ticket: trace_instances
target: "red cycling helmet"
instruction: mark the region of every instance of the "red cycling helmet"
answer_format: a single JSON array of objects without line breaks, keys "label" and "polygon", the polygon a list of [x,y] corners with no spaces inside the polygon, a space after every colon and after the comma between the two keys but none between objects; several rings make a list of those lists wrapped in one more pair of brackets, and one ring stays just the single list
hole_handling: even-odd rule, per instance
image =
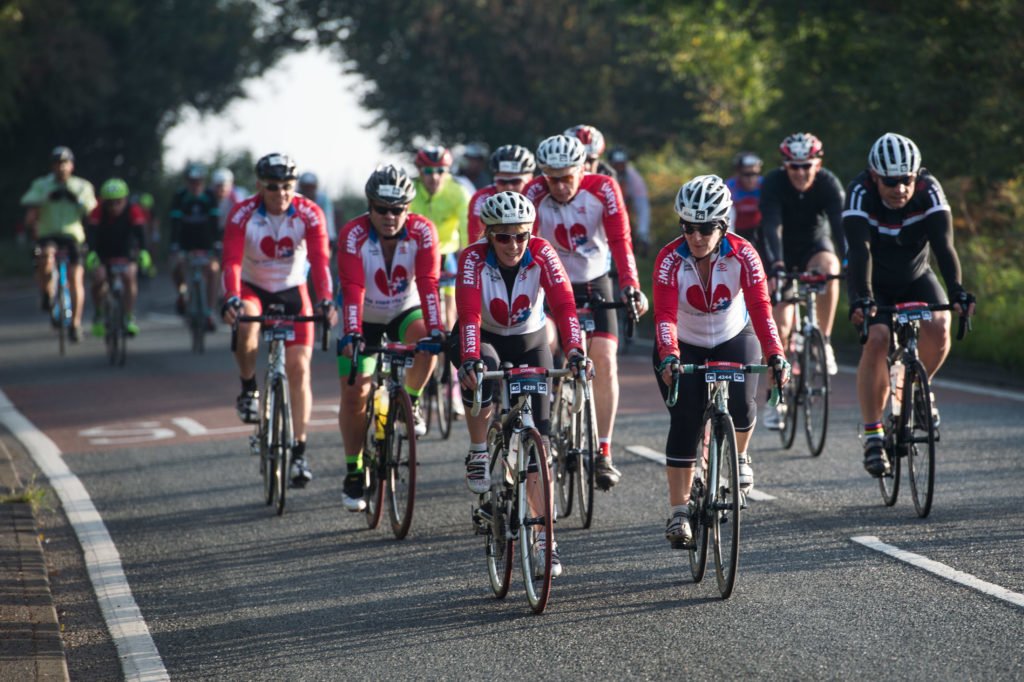
[{"label": "red cycling helmet", "polygon": [[417,153],[415,160],[415,164],[418,168],[431,167],[450,168],[453,163],[453,157],[450,151],[445,147],[438,145],[432,145],[420,149]]},{"label": "red cycling helmet", "polygon": [[588,160],[592,161],[600,157],[605,152],[605,142],[603,134],[596,128],[590,125],[582,124],[566,129],[563,134],[571,137],[575,137],[583,143],[587,152]]},{"label": "red cycling helmet", "polygon": [[823,144],[814,134],[800,132],[788,136],[782,142],[779,147],[784,161],[806,161],[823,156]]}]

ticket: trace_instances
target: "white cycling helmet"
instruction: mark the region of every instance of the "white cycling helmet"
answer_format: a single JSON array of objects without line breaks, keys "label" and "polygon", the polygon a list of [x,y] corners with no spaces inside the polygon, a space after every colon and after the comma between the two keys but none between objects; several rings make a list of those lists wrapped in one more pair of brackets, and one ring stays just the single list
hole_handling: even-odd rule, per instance
[{"label": "white cycling helmet", "polygon": [[215,169],[211,175],[211,185],[215,186],[228,185],[233,184],[234,178],[233,172],[229,168],[223,167]]},{"label": "white cycling helmet", "polygon": [[510,191],[502,191],[487,198],[481,207],[480,218],[485,225],[512,225],[533,224],[536,214],[533,203],[522,194]]},{"label": "white cycling helmet", "polygon": [[872,145],[868,158],[869,167],[878,175],[883,177],[898,176],[917,173],[921,165],[921,154],[916,144],[907,137],[894,133],[885,133]]},{"label": "white cycling helmet", "polygon": [[584,143],[589,160],[593,161],[600,157],[605,151],[605,142],[603,134],[596,128],[589,125],[581,124],[569,128],[564,131],[564,135],[577,138]]},{"label": "white cycling helmet", "polygon": [[587,159],[587,153],[585,145],[577,138],[564,135],[556,135],[543,140],[537,150],[536,157],[538,164],[544,168],[553,169],[563,169],[583,166]]},{"label": "white cycling helmet", "polygon": [[702,175],[694,178],[683,185],[678,192],[675,202],[675,209],[680,218],[691,223],[704,223],[720,221],[727,221],[733,204],[730,191],[723,180],[718,175]]}]

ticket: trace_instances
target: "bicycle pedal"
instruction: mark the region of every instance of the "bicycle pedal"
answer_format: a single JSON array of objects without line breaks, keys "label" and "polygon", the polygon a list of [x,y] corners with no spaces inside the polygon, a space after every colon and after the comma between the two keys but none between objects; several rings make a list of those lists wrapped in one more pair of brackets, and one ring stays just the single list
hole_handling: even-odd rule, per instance
[{"label": "bicycle pedal", "polygon": [[249,435],[249,441],[250,455],[255,456],[259,456],[260,452],[260,448],[259,437],[255,435]]}]

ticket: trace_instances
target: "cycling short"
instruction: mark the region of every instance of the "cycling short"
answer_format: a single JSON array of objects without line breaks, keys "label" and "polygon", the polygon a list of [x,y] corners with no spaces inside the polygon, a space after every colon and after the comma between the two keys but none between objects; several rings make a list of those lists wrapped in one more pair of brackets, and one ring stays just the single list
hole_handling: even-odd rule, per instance
[{"label": "cycling short", "polygon": [[218,240],[219,236],[205,224],[201,226],[190,226],[184,223],[180,228],[178,245],[182,251],[204,250],[213,251]]},{"label": "cycling short", "polygon": [[[283,314],[312,316],[312,307],[305,284],[277,292],[268,292],[249,283],[242,281],[240,298],[244,301],[253,302],[257,307],[257,315],[262,314],[270,304],[280,304],[284,306]],[[314,322],[300,322],[295,324],[295,339],[284,343],[287,348],[295,345],[312,346],[314,337]]]},{"label": "cycling short", "polygon": [[[934,272],[929,268],[919,277],[900,289],[895,291],[891,290],[884,293],[875,289],[875,300],[877,305],[890,306],[905,302],[923,302],[931,304],[948,304],[948,299],[946,293],[940,284]],[[877,315],[870,320],[869,325],[880,324],[891,326],[892,320],[892,314],[886,313]]]},{"label": "cycling short", "polygon": [[790,271],[806,271],[808,264],[812,257],[821,252],[837,253],[835,247],[830,237],[823,236],[811,241],[798,240],[794,243],[784,243],[783,247],[785,264],[786,269]]},{"label": "cycling short", "polygon": [[[363,329],[364,343],[368,346],[376,346],[381,344],[385,334],[387,338],[395,342],[402,342],[405,338],[408,327],[415,322],[423,319],[422,307],[417,305],[400,313],[387,324],[364,322]],[[376,354],[361,355],[359,359],[359,374],[367,376],[373,373],[376,367]],[[338,359],[339,377],[347,378],[351,369],[351,358],[339,354]]]},{"label": "cycling short", "polygon": [[82,246],[73,236],[60,234],[41,237],[36,240],[36,250],[38,251],[51,246],[59,250],[65,250],[69,264],[76,265],[81,262],[81,254]]},{"label": "cycling short", "polygon": [[[598,298],[610,303],[618,300],[614,295],[611,274],[604,274],[588,282],[582,283],[573,283],[572,288],[577,307],[582,308],[585,302],[592,298]],[[614,343],[618,343],[618,320],[615,308],[592,310],[591,315],[594,322],[594,336],[611,339]],[[552,319],[549,310],[547,310],[548,317]]]},{"label": "cycling short", "polygon": [[[670,409],[670,426],[666,444],[666,466],[678,468],[692,468],[696,461],[699,441],[702,437],[701,429],[704,410],[707,400],[707,391],[703,376],[699,374],[682,374],[680,378],[677,403]],[[747,364],[758,362],[761,356],[761,348],[750,323],[735,337],[711,349],[680,343],[680,363],[685,364],[703,364],[706,360],[736,362]],[[745,382],[731,382],[729,389],[728,408],[737,432],[745,432],[753,428],[756,415],[756,394],[758,374],[747,374]],[[669,388],[662,383],[658,369],[660,362],[656,347],[653,356],[654,370],[658,386],[663,398],[668,398]]]},{"label": "cycling short", "polygon": [[[516,366],[523,365],[534,367],[554,367],[551,351],[547,341],[546,328],[531,333],[511,336],[503,336],[483,330],[481,334],[481,357],[488,371],[496,371],[502,362],[509,362]],[[548,435],[550,428],[550,395],[533,395],[531,407],[536,428],[543,435]],[[448,338],[447,354],[457,368],[462,364],[460,343],[461,335],[458,323]],[[487,406],[493,401],[496,382],[492,380],[485,381],[481,393],[481,406]],[[463,404],[471,408],[473,399],[472,392],[462,391]],[[552,386],[548,379],[549,392]]]}]

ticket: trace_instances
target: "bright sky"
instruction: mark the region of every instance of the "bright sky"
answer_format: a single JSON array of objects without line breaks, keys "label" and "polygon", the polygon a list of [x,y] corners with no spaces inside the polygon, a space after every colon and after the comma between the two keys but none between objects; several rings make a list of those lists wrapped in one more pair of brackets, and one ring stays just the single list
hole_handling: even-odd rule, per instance
[{"label": "bright sky", "polygon": [[255,158],[278,150],[294,157],[300,172],[313,171],[319,176],[321,186],[334,198],[347,191],[360,192],[366,179],[378,163],[391,162],[411,167],[410,159],[383,151],[379,130],[364,128],[373,118],[359,106],[359,95],[366,86],[358,76],[343,74],[339,63],[326,50],[310,49],[286,57],[260,78],[247,81],[244,87],[247,97],[234,102],[219,116],[200,117],[193,109],[166,136],[165,168],[182,168],[190,158],[210,159],[221,149],[227,152],[249,149]]}]

